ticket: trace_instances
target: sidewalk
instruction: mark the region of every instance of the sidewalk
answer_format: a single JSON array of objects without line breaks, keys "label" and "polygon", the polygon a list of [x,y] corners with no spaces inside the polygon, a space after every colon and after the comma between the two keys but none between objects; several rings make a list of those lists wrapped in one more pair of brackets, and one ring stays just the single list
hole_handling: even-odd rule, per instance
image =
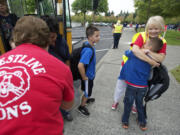
[{"label": "sidewalk", "polygon": [[[72,112],[74,119],[72,122],[65,122],[65,135],[180,135],[180,85],[176,81],[173,76],[169,73],[171,81],[169,89],[158,99],[147,104],[148,125],[148,130],[144,132],[139,129],[136,122],[136,115],[131,114],[130,119],[130,125],[128,130],[123,129],[121,126],[121,118],[123,111],[123,105],[122,98],[117,110],[112,112],[111,107],[113,101],[113,97],[115,85],[118,77],[119,76],[120,64],[122,60],[122,55],[125,49],[129,48],[129,46],[123,43],[123,39],[119,44],[119,49],[110,49],[100,62],[99,62],[97,66],[97,70],[92,97],[95,97],[96,102],[88,107],[91,114],[90,117],[86,118],[83,117],[78,113],[76,107]],[[174,46],[168,46],[167,51],[167,55],[166,59],[164,63],[167,67],[169,71],[170,70],[177,66],[180,62],[179,63],[180,57],[180,52],[179,54],[180,47]]]}]

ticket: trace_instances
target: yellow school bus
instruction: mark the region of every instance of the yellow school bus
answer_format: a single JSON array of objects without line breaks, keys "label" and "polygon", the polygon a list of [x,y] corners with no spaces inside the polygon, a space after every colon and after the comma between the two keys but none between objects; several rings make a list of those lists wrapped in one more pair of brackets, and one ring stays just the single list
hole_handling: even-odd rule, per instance
[{"label": "yellow school bus", "polygon": [[[68,44],[69,50],[71,54],[72,50],[72,35],[71,31],[72,31],[70,14],[69,1],[70,0],[7,0],[8,6],[10,13],[12,13],[16,14],[19,18],[25,15],[29,15],[42,16],[47,15],[52,16],[57,18],[59,22],[59,31],[61,35],[65,38]],[[6,52],[6,46],[3,41],[3,35],[1,31],[0,33],[0,50],[1,54]]]}]

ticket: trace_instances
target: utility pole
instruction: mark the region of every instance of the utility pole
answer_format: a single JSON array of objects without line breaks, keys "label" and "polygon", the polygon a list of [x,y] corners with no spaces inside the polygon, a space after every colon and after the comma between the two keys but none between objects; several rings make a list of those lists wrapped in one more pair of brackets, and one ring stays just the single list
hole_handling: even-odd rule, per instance
[{"label": "utility pole", "polygon": [[95,17],[98,6],[99,0],[93,0],[93,22],[95,22]]}]

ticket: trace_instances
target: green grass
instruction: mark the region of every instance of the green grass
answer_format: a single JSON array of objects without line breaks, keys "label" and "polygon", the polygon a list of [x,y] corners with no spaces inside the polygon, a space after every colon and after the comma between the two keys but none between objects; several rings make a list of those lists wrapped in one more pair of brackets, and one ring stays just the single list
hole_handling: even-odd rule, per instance
[{"label": "green grass", "polygon": [[168,30],[165,36],[165,38],[167,42],[168,45],[176,45],[180,46],[180,32],[178,31],[172,30]]},{"label": "green grass", "polygon": [[[168,30],[165,35],[165,38],[167,42],[167,45],[176,45],[180,46],[180,31],[170,30]],[[139,27],[138,32],[140,32],[144,31],[144,28],[140,28]]]},{"label": "green grass", "polygon": [[180,64],[179,66],[172,70],[171,71],[171,72],[179,83],[180,83]]}]

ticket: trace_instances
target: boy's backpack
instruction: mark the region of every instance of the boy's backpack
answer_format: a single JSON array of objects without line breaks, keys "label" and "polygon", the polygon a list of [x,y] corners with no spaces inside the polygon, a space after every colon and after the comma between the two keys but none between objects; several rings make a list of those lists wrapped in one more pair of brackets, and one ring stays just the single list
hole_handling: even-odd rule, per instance
[{"label": "boy's backpack", "polygon": [[157,99],[168,89],[169,85],[169,81],[170,81],[169,77],[168,72],[165,66],[161,64],[159,67],[155,67],[153,70],[153,75],[152,79],[148,81],[148,90],[144,98],[145,104],[144,109],[145,107],[145,115],[147,119],[146,109],[146,106],[147,102]]},{"label": "boy's backpack", "polygon": [[[82,79],[80,74],[79,71],[78,66],[81,56],[81,52],[83,49],[84,48],[91,48],[91,49],[93,53],[93,55],[92,55],[89,63],[91,63],[93,59],[94,55],[94,50],[92,46],[88,44],[82,43],[84,44],[80,47],[73,50],[70,58],[70,66],[73,77],[73,81],[74,80]],[[86,69],[88,65],[86,65],[85,68]]]},{"label": "boy's backpack", "polygon": [[144,99],[145,102],[147,102],[151,100],[154,100],[158,98],[168,89],[169,85],[169,77],[168,72],[165,66],[161,64],[159,67],[155,67],[153,70],[153,75],[152,79],[148,81],[148,84],[149,88],[147,93]]}]

